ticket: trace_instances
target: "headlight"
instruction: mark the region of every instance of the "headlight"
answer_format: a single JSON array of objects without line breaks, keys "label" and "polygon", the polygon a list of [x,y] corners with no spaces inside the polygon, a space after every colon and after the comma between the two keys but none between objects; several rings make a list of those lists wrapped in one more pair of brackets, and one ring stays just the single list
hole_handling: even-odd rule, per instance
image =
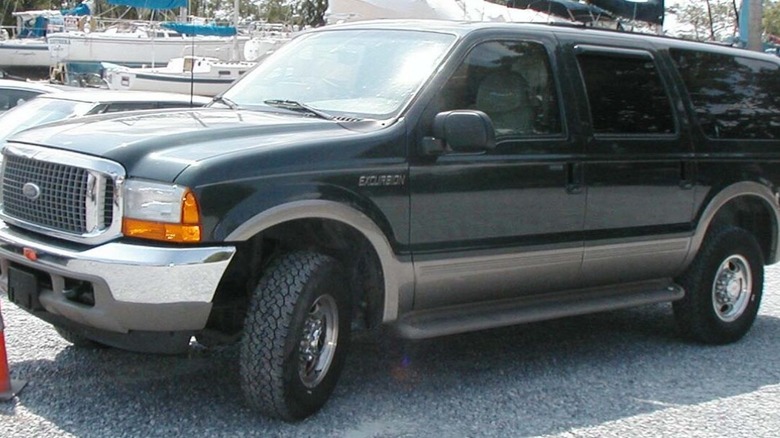
[{"label": "headlight", "polygon": [[127,180],[123,188],[124,202],[123,232],[124,236],[175,242],[199,242],[201,238],[200,214],[197,201],[194,195],[187,187],[169,184],[138,180]]}]

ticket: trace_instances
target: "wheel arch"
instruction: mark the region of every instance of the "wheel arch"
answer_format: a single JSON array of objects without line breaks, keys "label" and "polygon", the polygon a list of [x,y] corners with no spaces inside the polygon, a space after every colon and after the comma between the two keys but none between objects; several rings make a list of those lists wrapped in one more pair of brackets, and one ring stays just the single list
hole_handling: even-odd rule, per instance
[{"label": "wheel arch", "polygon": [[397,319],[403,292],[413,287],[413,270],[411,264],[401,261],[395,254],[389,241],[378,225],[369,216],[354,208],[338,202],[325,200],[301,200],[275,206],[252,217],[232,231],[227,237],[227,241],[247,241],[277,226],[301,220],[317,219],[335,221],[358,233],[369,243],[379,262],[384,286],[383,299],[382,322],[389,322]]},{"label": "wheel arch", "polygon": [[727,186],[716,194],[707,204],[700,216],[685,265],[688,266],[698,252],[708,232],[715,227],[723,225],[735,225],[746,229],[755,235],[763,251],[766,264],[773,264],[780,261],[780,254],[778,250],[778,229],[780,225],[780,206],[778,202],[778,194],[767,186],[756,182],[744,181]]}]

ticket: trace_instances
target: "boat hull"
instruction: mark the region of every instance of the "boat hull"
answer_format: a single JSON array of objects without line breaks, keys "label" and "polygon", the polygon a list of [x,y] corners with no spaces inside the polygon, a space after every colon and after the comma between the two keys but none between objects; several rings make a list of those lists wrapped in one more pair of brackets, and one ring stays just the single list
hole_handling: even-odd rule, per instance
[{"label": "boat hull", "polygon": [[52,63],[46,41],[42,39],[24,40],[11,39],[9,40],[0,41],[0,67],[22,67],[29,68],[50,66]]},{"label": "boat hull", "polygon": [[172,75],[148,73],[120,72],[118,73],[112,73],[112,77],[110,83],[110,88],[121,90],[150,91],[161,91],[208,96],[214,96],[226,90],[236,79],[204,78],[189,77],[184,75]]},{"label": "boat hull", "polygon": [[133,67],[156,65],[165,65],[170,59],[187,55],[215,57],[222,60],[241,59],[243,47],[248,38],[244,37],[237,38],[237,48],[234,48],[233,38],[217,37],[177,37],[155,38],[126,36],[104,35],[97,33],[60,33],[48,35],[50,57],[58,62],[108,62]]},{"label": "boat hull", "polygon": [[214,96],[223,92],[236,80],[253,67],[256,63],[248,62],[223,62],[214,58],[196,57],[173,58],[165,67],[155,68],[124,68],[110,69],[106,74],[106,80],[110,88],[118,90],[157,91],[162,91],[209,96]]}]

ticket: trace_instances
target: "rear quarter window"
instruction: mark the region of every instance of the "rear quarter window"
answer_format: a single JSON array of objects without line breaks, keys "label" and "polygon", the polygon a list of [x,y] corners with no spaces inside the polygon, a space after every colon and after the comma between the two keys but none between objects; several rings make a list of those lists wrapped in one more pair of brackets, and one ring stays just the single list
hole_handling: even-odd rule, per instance
[{"label": "rear quarter window", "polygon": [[687,89],[697,121],[706,136],[717,139],[780,139],[780,66],[772,62],[745,57],[683,49],[671,49],[670,54]]}]

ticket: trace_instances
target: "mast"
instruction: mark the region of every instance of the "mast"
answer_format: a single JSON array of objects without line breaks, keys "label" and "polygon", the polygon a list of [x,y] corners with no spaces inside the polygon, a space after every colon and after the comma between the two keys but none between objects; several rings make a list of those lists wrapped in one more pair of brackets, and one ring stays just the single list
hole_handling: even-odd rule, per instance
[{"label": "mast", "polygon": [[236,32],[233,36],[233,48],[231,52],[231,61],[237,61],[239,60],[237,32],[238,28],[239,16],[239,0],[234,0],[233,26],[236,28]]}]

